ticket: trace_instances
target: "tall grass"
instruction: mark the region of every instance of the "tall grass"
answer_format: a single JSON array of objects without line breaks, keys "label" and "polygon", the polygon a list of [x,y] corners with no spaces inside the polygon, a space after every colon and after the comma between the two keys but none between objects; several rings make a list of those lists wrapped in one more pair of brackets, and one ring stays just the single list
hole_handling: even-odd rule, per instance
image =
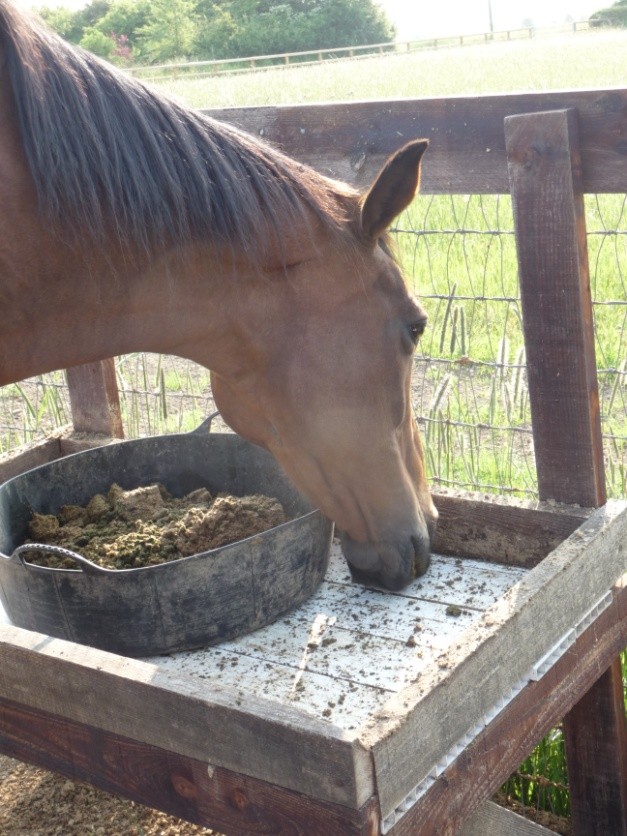
[{"label": "tall grass", "polygon": [[[512,209],[509,196],[419,196],[397,225],[396,234],[401,261],[416,293],[420,295],[431,319],[423,339],[416,360],[414,403],[417,415],[424,424],[429,470],[433,481],[535,496],[537,491],[533,453]],[[587,198],[586,205],[596,337],[608,488],[611,496],[627,495],[627,276],[627,207],[624,195],[600,195]]]}]

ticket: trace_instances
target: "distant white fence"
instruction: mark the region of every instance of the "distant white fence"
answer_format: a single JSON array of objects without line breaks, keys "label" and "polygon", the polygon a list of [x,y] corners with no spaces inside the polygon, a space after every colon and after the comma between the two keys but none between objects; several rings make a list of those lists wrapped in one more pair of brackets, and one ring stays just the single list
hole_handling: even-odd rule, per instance
[{"label": "distant white fence", "polygon": [[539,29],[528,27],[480,33],[406,41],[402,41],[284,53],[215,60],[136,66],[127,70],[131,75],[148,80],[166,76],[173,77],[182,76],[189,78],[254,71],[298,64],[330,60],[363,58],[376,54],[406,53],[423,50],[473,44],[533,38],[541,34],[574,33],[590,30],[590,21],[579,21],[548,29]]}]

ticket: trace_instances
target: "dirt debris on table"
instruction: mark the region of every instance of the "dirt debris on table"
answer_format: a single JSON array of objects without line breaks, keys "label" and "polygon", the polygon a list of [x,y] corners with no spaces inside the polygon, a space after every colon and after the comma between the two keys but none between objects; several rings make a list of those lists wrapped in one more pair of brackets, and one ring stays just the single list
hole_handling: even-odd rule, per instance
[{"label": "dirt debris on table", "polygon": [[[226,494],[211,495],[205,488],[198,489],[181,498],[175,498],[159,483],[126,491],[114,483],[106,494],[95,494],[85,506],[63,505],[57,515],[33,513],[29,525],[29,541],[65,547],[108,569],[126,569],[154,565],[211,550],[262,532],[288,520],[280,503],[275,498],[259,495],[237,497]],[[75,569],[77,564],[72,558],[34,551],[28,557],[28,562],[48,567]]]}]

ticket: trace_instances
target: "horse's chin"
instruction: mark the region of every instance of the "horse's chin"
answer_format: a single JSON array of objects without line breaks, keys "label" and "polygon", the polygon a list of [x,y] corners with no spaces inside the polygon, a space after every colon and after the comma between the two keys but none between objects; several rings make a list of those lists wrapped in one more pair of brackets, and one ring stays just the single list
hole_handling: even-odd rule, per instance
[{"label": "horse's chin", "polygon": [[391,590],[400,590],[427,571],[430,563],[430,539],[421,534],[410,536],[397,543],[387,542],[363,543],[355,541],[347,533],[341,533],[342,549],[348,563],[353,579],[363,584],[375,584]]}]

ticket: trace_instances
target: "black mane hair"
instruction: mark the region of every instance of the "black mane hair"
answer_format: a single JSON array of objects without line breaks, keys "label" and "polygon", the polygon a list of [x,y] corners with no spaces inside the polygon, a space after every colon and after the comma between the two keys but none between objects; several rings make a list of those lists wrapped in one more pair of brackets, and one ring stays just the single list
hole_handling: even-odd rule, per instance
[{"label": "black mane hair", "polygon": [[64,237],[103,242],[113,230],[122,244],[153,251],[167,245],[181,245],[197,239],[229,244],[253,257],[270,235],[278,236],[287,223],[301,222],[312,213],[331,231],[339,232],[344,225],[341,195],[330,181],[249,136],[179,104],[127,76],[82,49],[67,44],[33,16],[18,11],[8,0],[0,0],[0,49],[11,84],[23,147],[38,196],[40,210]]}]

